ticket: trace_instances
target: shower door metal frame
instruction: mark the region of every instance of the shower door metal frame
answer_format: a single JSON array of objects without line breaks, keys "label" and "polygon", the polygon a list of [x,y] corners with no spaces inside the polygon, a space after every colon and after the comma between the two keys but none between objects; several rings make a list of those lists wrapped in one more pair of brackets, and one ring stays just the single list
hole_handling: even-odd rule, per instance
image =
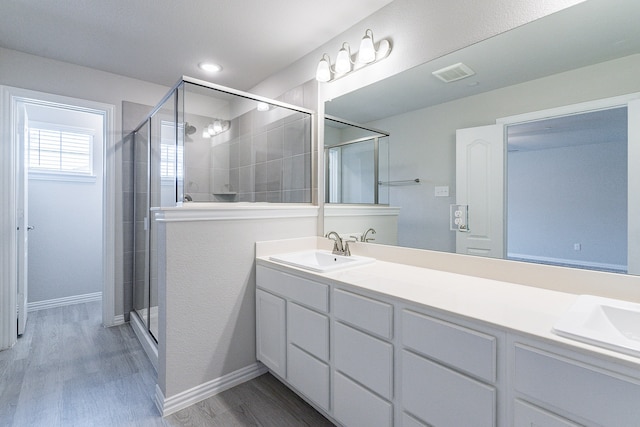
[{"label": "shower door metal frame", "polygon": [[[144,263],[146,269],[144,276],[145,281],[144,286],[149,292],[146,294],[144,304],[146,307],[146,319],[141,319],[143,322],[148,333],[150,326],[150,271],[149,267],[150,261],[149,255],[150,243],[149,222],[151,182],[151,172],[150,168],[151,152],[151,116],[146,121],[137,128],[133,133],[134,137],[133,142],[133,214],[133,246],[132,291],[135,292],[138,271],[137,271],[138,249],[137,251],[138,236],[136,223],[138,218],[138,194],[137,187],[139,171],[137,158],[138,152],[137,148],[139,131],[146,124],[148,124],[147,137],[146,158],[147,156],[145,180],[146,186],[145,192],[146,196],[145,213],[143,220],[145,248],[144,249],[145,258]],[[134,305],[134,311],[137,316],[138,312]],[[157,343],[157,339],[151,335]],[[135,298],[133,302],[135,306]]]}]

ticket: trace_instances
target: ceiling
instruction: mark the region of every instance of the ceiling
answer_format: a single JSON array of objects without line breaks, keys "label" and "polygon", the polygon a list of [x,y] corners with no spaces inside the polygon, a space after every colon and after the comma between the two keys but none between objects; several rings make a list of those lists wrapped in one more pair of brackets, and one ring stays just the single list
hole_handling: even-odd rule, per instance
[{"label": "ceiling", "polygon": [[[579,4],[398,74],[384,80],[332,100],[325,104],[327,114],[358,123],[365,123],[481,93],[640,52],[640,27],[637,20],[640,15],[640,0],[616,0],[614,8],[609,0],[589,0]],[[450,83],[445,83],[433,76],[431,72],[461,62],[472,68],[477,73],[470,77]]]},{"label": "ceiling", "polygon": [[[188,2],[171,0],[112,0],[106,1],[66,0],[62,1],[40,0],[1,0],[0,5],[0,46],[6,48],[164,85],[173,85],[183,74],[242,90],[247,90],[321,46],[393,0],[193,0]],[[196,65],[204,60],[222,64],[223,71],[212,76],[200,70]],[[310,70],[311,77],[316,70]]]}]

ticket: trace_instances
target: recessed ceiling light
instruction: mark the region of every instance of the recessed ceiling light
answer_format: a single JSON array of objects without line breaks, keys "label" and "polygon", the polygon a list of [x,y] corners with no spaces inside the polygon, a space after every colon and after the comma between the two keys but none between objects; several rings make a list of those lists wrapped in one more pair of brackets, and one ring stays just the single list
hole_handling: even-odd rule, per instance
[{"label": "recessed ceiling light", "polygon": [[207,62],[203,62],[198,64],[198,67],[204,71],[213,73],[218,72],[222,70],[222,66],[219,65],[214,63]]}]

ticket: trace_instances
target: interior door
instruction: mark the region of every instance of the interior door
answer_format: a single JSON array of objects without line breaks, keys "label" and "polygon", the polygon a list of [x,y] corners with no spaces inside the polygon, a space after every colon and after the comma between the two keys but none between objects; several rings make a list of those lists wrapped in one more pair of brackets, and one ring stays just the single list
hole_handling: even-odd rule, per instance
[{"label": "interior door", "polygon": [[18,312],[18,335],[22,335],[25,331],[27,319],[28,279],[28,233],[31,228],[28,223],[28,120],[26,106],[22,103],[18,103],[17,107],[16,126],[16,130],[15,134],[18,158],[17,163],[17,194],[16,209],[18,230],[17,249],[17,260],[18,264],[17,268],[18,276],[17,292]]},{"label": "interior door", "polygon": [[456,130],[456,204],[468,206],[468,221],[466,229],[456,232],[456,253],[503,258],[505,250],[505,219],[504,196],[505,192],[504,177],[504,126],[500,124]]}]

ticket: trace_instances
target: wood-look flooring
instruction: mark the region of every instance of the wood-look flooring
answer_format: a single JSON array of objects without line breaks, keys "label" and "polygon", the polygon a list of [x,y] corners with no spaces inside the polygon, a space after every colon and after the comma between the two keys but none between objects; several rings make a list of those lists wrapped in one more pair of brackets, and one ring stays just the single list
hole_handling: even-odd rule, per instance
[{"label": "wood-look flooring", "polygon": [[101,327],[101,303],[94,302],[38,311],[29,313],[27,330],[14,347],[0,352],[0,426],[26,427],[31,426],[89,426],[93,427],[112,426],[163,426],[167,427],[190,426],[332,426],[334,425],[268,373],[164,418],[160,416],[153,402],[156,374],[129,325],[106,328]]}]

